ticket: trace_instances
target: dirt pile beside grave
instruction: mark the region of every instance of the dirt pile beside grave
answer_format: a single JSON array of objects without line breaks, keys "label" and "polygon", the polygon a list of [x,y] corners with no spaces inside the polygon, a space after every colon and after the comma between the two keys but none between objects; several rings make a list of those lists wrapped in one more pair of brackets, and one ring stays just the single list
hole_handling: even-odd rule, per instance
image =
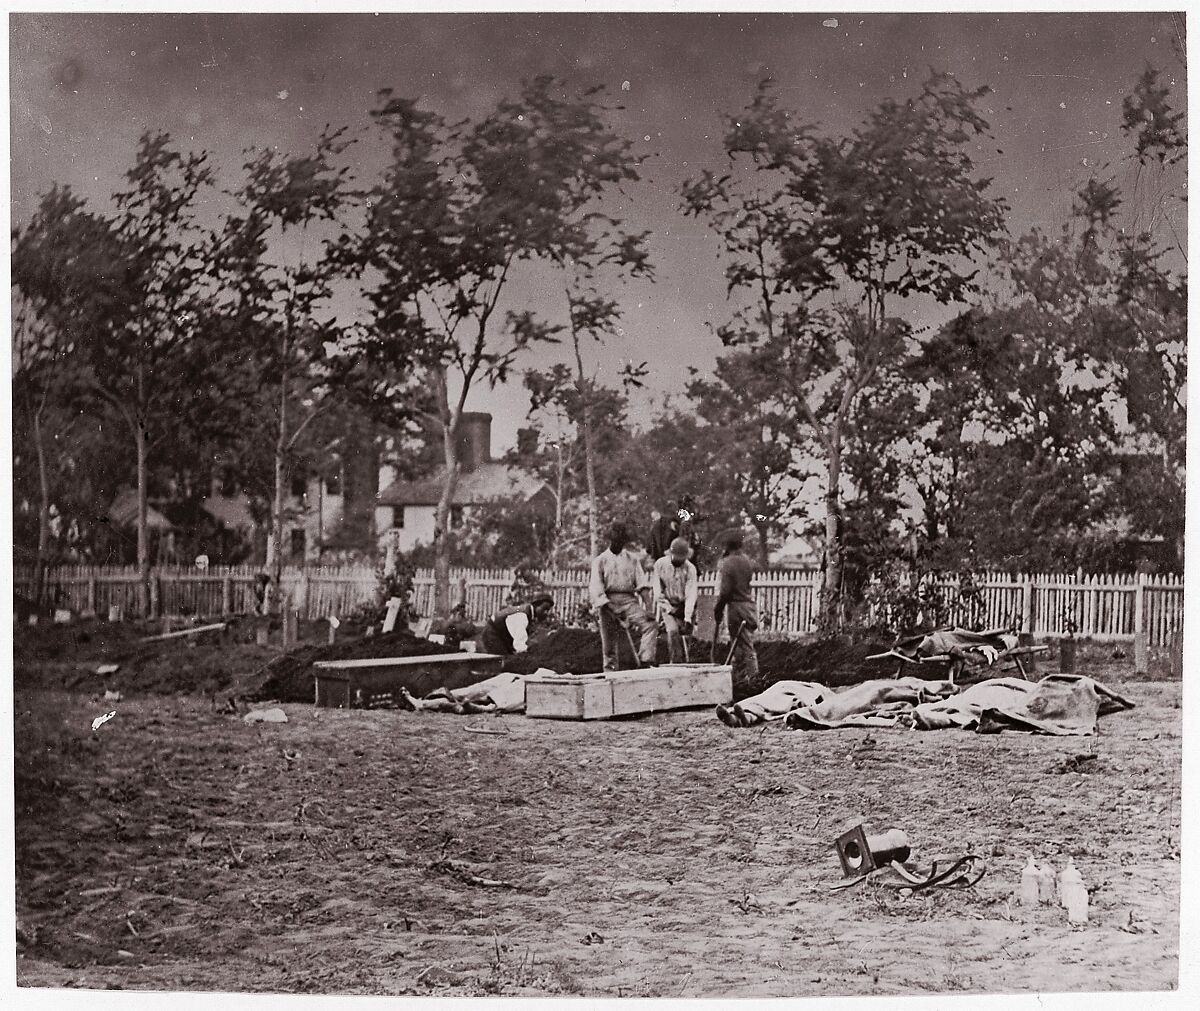
[{"label": "dirt pile beside grave", "polygon": [[[226,629],[145,642],[146,637],[162,633],[161,623],[81,621],[62,625],[16,628],[14,635],[14,686],[21,688],[58,688],[99,694],[109,689],[128,694],[213,693],[232,686],[239,674],[259,668],[272,654],[272,650],[254,645],[254,632],[235,621]],[[100,668],[113,666],[118,669],[99,674]]]},{"label": "dirt pile beside grave", "polygon": [[111,623],[95,621],[76,621],[63,624],[40,623],[35,626],[16,624],[13,634],[14,658],[24,663],[67,660],[78,661],[112,661],[137,650],[140,640],[162,630],[142,622]]},{"label": "dirt pile beside grave", "polygon": [[[891,643],[880,641],[855,642],[847,636],[826,639],[805,641],[767,640],[756,643],[760,671],[757,680],[734,683],[735,696],[740,699],[756,693],[780,680],[813,680],[835,688],[865,680],[893,676],[895,661],[867,661],[867,656],[887,650]],[[542,666],[561,673],[594,673],[603,667],[599,632],[573,628],[562,628],[534,636],[527,654],[506,658],[504,669],[527,675]],[[691,638],[688,653],[693,662],[709,662],[712,655],[712,643]],[[619,641],[622,665],[636,666],[628,642]],[[921,668],[920,676],[931,677],[945,676],[939,664]],[[721,640],[716,649],[718,662],[724,662],[728,654],[728,641]],[[665,636],[660,636],[658,661],[662,663],[668,660]]]},{"label": "dirt pile beside grave", "polygon": [[[227,628],[167,639],[145,640],[162,632],[162,623],[78,621],[67,624],[18,627],[14,634],[14,685],[18,688],[46,688],[100,694],[109,689],[126,694],[235,694],[248,697],[304,702],[313,699],[313,662],[318,660],[420,655],[449,652],[446,647],[413,637],[408,631],[370,637],[345,637],[332,645],[319,641],[328,635],[326,622],[305,622],[300,626],[301,646],[284,654],[275,646],[256,645],[256,631],[267,619],[244,616],[228,620]],[[100,675],[98,667],[116,665],[118,669]]]}]

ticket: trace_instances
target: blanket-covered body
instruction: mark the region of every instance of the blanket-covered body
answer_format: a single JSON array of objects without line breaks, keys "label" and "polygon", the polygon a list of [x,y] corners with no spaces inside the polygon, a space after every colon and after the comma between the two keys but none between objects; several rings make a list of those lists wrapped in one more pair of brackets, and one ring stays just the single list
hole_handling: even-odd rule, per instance
[{"label": "blanket-covered body", "polygon": [[525,676],[506,672],[480,682],[461,688],[454,689],[438,688],[421,699],[415,698],[401,688],[405,702],[413,709],[420,711],[449,712],[459,714],[492,713],[519,713],[525,710]]},{"label": "blanket-covered body", "polygon": [[898,727],[925,730],[956,728],[991,734],[1006,729],[1056,735],[1092,735],[1098,731],[1098,717],[1133,707],[1134,703],[1086,675],[1053,674],[1036,683],[1017,678],[995,678],[961,689],[948,682],[905,678],[865,682],[837,692],[812,682],[783,682],[716,714],[728,726],[746,726],[781,718],[789,729],[833,729],[843,727]]},{"label": "blanket-covered body", "polygon": [[993,662],[998,654],[1018,646],[1018,637],[1014,632],[999,629],[979,632],[958,628],[943,628],[927,633],[898,639],[892,648],[894,652],[910,659],[915,659],[946,655],[973,665]]}]

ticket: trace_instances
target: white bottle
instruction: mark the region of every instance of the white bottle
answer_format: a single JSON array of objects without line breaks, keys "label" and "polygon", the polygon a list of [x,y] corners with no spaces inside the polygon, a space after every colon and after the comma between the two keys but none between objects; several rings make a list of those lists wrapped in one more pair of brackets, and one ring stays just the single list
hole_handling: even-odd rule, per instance
[{"label": "white bottle", "polygon": [[1082,887],[1082,878],[1073,861],[1073,857],[1069,857],[1067,863],[1059,877],[1059,902],[1065,909],[1068,905],[1068,899],[1071,894],[1071,890],[1076,887]]},{"label": "white bottle", "polygon": [[1042,904],[1053,905],[1056,899],[1056,884],[1054,871],[1048,862],[1044,862],[1040,868],[1038,881],[1039,887],[1039,899]]},{"label": "white bottle", "polygon": [[1039,872],[1031,853],[1021,876],[1019,899],[1021,905],[1029,906],[1036,905],[1039,899]]}]

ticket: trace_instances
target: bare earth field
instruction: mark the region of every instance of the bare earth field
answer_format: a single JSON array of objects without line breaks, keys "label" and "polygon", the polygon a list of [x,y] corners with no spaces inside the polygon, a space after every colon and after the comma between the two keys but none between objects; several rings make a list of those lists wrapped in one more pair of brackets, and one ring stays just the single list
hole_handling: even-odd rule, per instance
[{"label": "bare earth field", "polygon": [[[954,732],[731,730],[703,710],[588,724],[386,711],[335,711],[288,703],[286,725],[248,725],[196,696],[142,696],[113,704],[62,691],[18,687],[15,696],[17,979],[24,986],[333,993],[642,996],[778,996],[1173,989],[1178,975],[1181,684],[1101,677],[1139,708],[1103,719],[1098,739]],[[990,871],[975,888],[901,894],[873,883],[831,894],[841,875],[831,840],[860,819],[907,831],[919,866],[940,854],[982,853]],[[1072,854],[1092,892],[1092,922],[1072,928],[1059,908],[1023,908],[1013,899],[1028,852],[1059,865]],[[111,708],[118,714],[93,734],[90,720]]]}]

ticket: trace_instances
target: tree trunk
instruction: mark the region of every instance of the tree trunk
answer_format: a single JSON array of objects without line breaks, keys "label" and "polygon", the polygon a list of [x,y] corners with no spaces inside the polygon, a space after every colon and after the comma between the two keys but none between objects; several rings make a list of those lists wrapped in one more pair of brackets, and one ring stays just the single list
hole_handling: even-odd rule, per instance
[{"label": "tree trunk", "polygon": [[565,478],[566,466],[562,438],[557,441],[556,463],[555,512],[555,522],[554,545],[551,554],[551,566],[556,570],[561,567],[561,554],[563,527],[563,516],[564,510],[563,499],[565,487]]},{"label": "tree trunk", "polygon": [[590,408],[585,400],[583,407],[583,429],[586,473],[589,508],[589,544],[590,558],[595,558],[598,553],[598,508],[595,473],[594,458],[592,447],[592,434]]},{"label": "tree trunk", "polygon": [[33,597],[35,604],[41,605],[45,589],[45,571],[49,540],[49,520],[50,494],[41,421],[41,413],[40,409],[34,413],[33,420],[34,440],[38,466],[39,484],[38,538],[35,559],[35,567]]},{"label": "tree trunk", "polygon": [[[577,390],[579,394],[581,414],[589,511],[589,559],[593,559],[599,554],[598,519],[598,508],[592,438],[590,403],[590,389],[585,376],[579,335],[572,322],[572,337],[577,369],[576,374]],[[570,296],[568,292],[568,301],[570,306]]]},{"label": "tree trunk", "polygon": [[274,587],[277,589],[280,583],[283,565],[283,532],[287,476],[285,453],[281,443],[277,441],[274,457],[274,482],[273,489],[271,535],[269,540],[267,562]]},{"label": "tree trunk", "polygon": [[840,430],[832,434],[832,443],[827,460],[827,474],[828,486],[824,497],[825,505],[825,565],[821,597],[820,631],[830,634],[838,629],[842,578],[842,553],[840,523],[840,488],[841,451]]},{"label": "tree trunk", "polygon": [[769,565],[768,523],[752,519],[752,521],[758,536],[758,549],[759,563],[761,568],[766,569]]},{"label": "tree trunk", "polygon": [[136,519],[137,539],[137,556],[140,611],[143,617],[149,617],[149,576],[150,570],[148,534],[147,468],[146,463],[147,452],[145,427],[143,418],[139,415],[135,420],[136,464],[137,472],[137,515]]},{"label": "tree trunk", "polygon": [[266,546],[266,565],[271,573],[270,600],[270,613],[283,604],[283,595],[280,591],[283,578],[283,506],[287,488],[288,412],[288,374],[287,369],[288,345],[288,324],[284,323],[281,339],[280,359],[284,365],[280,381],[280,415],[275,433],[275,495],[271,503],[271,535]]},{"label": "tree trunk", "polygon": [[452,543],[451,520],[453,500],[459,474],[459,463],[457,449],[457,435],[461,410],[451,411],[446,370],[440,367],[436,373],[436,386],[443,433],[444,472],[442,489],[435,515],[434,548],[434,611],[437,618],[448,618],[450,611],[450,572]]}]

